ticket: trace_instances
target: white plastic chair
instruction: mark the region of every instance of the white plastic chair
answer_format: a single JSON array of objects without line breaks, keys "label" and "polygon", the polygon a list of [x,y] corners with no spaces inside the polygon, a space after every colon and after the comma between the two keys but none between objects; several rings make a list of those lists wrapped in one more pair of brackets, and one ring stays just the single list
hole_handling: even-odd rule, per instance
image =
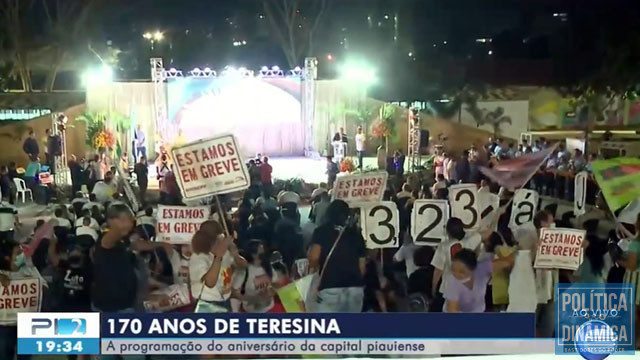
[{"label": "white plastic chair", "polygon": [[13,180],[16,186],[17,191],[17,196],[18,200],[22,195],[22,202],[25,203],[26,201],[26,193],[28,193],[30,197],[30,200],[33,201],[33,195],[31,189],[27,188],[24,180],[19,178],[14,178]]}]

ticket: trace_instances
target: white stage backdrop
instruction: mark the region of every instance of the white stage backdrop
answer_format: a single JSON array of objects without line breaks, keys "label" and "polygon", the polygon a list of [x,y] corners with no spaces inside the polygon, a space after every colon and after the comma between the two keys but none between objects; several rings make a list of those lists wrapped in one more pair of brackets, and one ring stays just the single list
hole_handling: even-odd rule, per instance
[{"label": "white stage backdrop", "polygon": [[168,100],[169,121],[182,131],[182,136],[190,141],[222,133],[230,133],[235,134],[244,156],[254,156],[258,153],[274,156],[300,156],[304,154],[304,128],[301,112],[301,88],[299,78],[253,78],[228,75],[215,78],[183,78],[171,79],[168,84]]}]

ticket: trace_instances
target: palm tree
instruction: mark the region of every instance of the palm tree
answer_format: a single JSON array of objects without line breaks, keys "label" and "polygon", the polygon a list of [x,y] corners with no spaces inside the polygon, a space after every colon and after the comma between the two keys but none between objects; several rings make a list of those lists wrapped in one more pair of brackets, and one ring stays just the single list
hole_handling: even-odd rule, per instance
[{"label": "palm tree", "polygon": [[500,129],[501,125],[505,123],[510,125],[512,124],[512,120],[510,116],[505,115],[503,107],[499,106],[492,111],[485,109],[480,109],[476,102],[467,105],[466,109],[471,115],[475,121],[478,127],[485,125],[491,125],[493,128],[493,136],[498,137],[500,133]]}]

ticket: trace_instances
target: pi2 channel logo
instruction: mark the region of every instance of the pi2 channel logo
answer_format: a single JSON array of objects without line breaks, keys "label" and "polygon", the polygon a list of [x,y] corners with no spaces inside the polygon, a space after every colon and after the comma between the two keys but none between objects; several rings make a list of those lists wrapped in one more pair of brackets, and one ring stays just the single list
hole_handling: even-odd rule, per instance
[{"label": "pi2 channel logo", "polygon": [[635,326],[634,317],[635,313],[634,288],[631,284],[556,284],[555,290],[556,300],[556,355],[580,354],[586,360],[601,360],[607,358],[610,354],[635,355]]},{"label": "pi2 channel logo", "polygon": [[18,313],[18,354],[57,354],[61,355],[82,354],[99,354],[100,337],[100,317],[99,313]]}]

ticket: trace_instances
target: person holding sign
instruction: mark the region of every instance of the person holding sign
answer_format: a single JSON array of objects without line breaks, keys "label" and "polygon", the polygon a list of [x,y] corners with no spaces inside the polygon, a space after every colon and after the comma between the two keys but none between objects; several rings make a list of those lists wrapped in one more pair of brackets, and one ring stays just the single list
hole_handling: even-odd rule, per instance
[{"label": "person holding sign", "polygon": [[233,266],[240,268],[246,268],[247,263],[245,259],[240,256],[231,236],[224,234],[221,226],[216,221],[210,220],[202,224],[201,228],[192,238],[192,254],[189,261],[189,273],[192,296],[197,299],[195,313],[208,313],[229,312],[231,308],[230,301],[232,289],[232,282]]},{"label": "person holding sign", "polygon": [[[3,295],[0,298],[0,359],[15,359],[17,343],[17,312],[40,312],[42,292],[42,283],[40,275],[35,267],[27,264],[27,260],[18,243],[10,239],[2,238],[0,242],[0,291]],[[8,291],[9,286],[16,284],[15,291]],[[24,358],[20,355],[18,359]]]},{"label": "person holding sign", "polygon": [[[445,294],[450,277],[452,260],[456,253],[463,249],[468,249],[474,251],[478,249],[482,241],[483,236],[476,232],[465,232],[463,222],[458,218],[453,217],[448,220],[446,226],[447,240],[440,243],[437,248],[435,254],[431,263],[434,267],[434,271],[432,281],[432,293],[435,297],[438,288],[440,293]],[[438,285],[442,279],[442,282],[439,287]]]},{"label": "person holding sign", "polygon": [[[626,250],[623,258],[618,260],[618,264],[626,269],[623,280],[624,283],[629,283],[633,284],[635,291],[636,327],[636,337],[640,337],[640,321],[638,321],[638,316],[640,316],[640,296],[638,291],[640,290],[640,239],[637,235],[630,243],[627,250]],[[640,229],[640,215],[639,215],[636,222],[636,229]]]},{"label": "person holding sign", "polygon": [[363,290],[364,282],[363,277],[365,273],[365,243],[361,233],[354,224],[350,223],[350,210],[348,204],[341,200],[335,200],[329,205],[325,218],[326,222],[314,230],[310,247],[307,254],[310,268],[321,272],[317,298],[317,312],[361,312],[364,294]]},{"label": "person holding sign", "polygon": [[484,312],[486,307],[485,300],[485,296],[488,283],[491,278],[491,274],[495,271],[499,271],[513,266],[513,257],[496,260],[487,259],[483,261],[479,262],[474,251],[467,249],[461,249],[453,256],[451,273],[447,283],[447,287],[443,295],[445,299],[444,312],[452,313],[461,312]]}]

